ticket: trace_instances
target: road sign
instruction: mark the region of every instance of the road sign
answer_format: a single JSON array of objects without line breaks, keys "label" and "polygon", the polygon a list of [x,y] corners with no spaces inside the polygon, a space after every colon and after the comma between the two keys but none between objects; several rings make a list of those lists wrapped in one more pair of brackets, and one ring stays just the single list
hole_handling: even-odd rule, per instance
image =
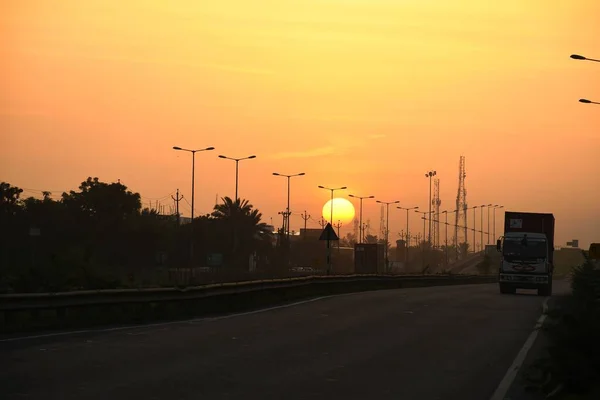
[{"label": "road sign", "polygon": [[335,231],[330,223],[328,223],[323,230],[319,238],[319,240],[335,241],[339,240],[339,237],[337,235]]},{"label": "road sign", "polygon": [[590,246],[588,255],[590,259],[594,259],[596,260],[600,259],[600,243],[592,243]]},{"label": "road sign", "polygon": [[223,255],[220,253],[212,253],[207,256],[207,265],[210,267],[218,267],[222,265],[223,263]]}]

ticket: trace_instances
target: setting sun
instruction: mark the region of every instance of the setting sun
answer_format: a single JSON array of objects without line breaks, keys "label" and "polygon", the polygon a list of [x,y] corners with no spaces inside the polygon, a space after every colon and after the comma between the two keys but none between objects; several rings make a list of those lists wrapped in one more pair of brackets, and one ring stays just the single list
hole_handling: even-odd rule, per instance
[{"label": "setting sun", "polygon": [[[355,215],[355,210],[353,204],[345,198],[333,198],[333,224],[337,224],[339,221],[343,224],[347,224],[351,222]],[[331,216],[331,204],[332,200],[328,200],[323,207],[322,211],[322,215],[325,220],[329,221]]]}]

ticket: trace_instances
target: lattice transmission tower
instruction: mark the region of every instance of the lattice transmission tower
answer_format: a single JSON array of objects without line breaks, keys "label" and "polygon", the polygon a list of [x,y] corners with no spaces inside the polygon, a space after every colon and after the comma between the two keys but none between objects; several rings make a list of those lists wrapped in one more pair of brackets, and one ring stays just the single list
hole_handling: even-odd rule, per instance
[{"label": "lattice transmission tower", "polygon": [[456,200],[456,223],[454,237],[455,246],[458,246],[462,243],[468,243],[468,235],[467,228],[468,224],[467,211],[468,206],[467,201],[467,192],[465,184],[466,170],[465,157],[460,155],[459,168],[458,193]]},{"label": "lattice transmission tower", "polygon": [[440,227],[440,222],[439,224],[440,216],[440,207],[441,203],[440,194],[440,178],[436,178],[434,181],[434,190],[432,202],[434,219],[433,220],[433,244],[434,248],[439,247]]}]

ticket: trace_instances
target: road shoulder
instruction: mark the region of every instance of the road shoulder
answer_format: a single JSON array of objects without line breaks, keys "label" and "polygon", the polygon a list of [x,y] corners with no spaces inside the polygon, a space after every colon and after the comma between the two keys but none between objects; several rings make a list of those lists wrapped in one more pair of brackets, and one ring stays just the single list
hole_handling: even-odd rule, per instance
[{"label": "road shoulder", "polygon": [[[550,339],[548,334],[544,328],[549,321],[545,320],[537,336],[535,341],[526,356],[512,384],[502,400],[542,400],[546,399],[546,395],[541,391],[541,387],[545,384],[543,375],[536,366],[540,361],[548,356],[548,347],[550,344]],[[551,297],[548,301],[546,313],[551,313],[559,308],[562,302],[567,295],[563,294]]]}]

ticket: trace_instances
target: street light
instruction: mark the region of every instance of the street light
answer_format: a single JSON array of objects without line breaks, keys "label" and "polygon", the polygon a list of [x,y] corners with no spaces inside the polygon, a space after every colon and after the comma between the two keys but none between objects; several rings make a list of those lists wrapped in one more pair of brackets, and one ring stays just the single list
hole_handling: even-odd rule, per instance
[{"label": "street light", "polygon": [[487,243],[489,246],[490,242],[490,207],[494,206],[491,204],[489,204],[485,207],[487,207]]},{"label": "street light", "polygon": [[247,157],[239,158],[231,158],[223,155],[219,155],[218,157],[224,159],[235,161],[236,165],[235,196],[235,201],[239,200],[238,199],[238,188],[239,168],[239,161],[257,158],[255,157],[257,156],[253,155]]},{"label": "street light", "polygon": [[331,198],[330,205],[331,209],[330,214],[330,223],[333,227],[333,201],[334,191],[339,190],[344,190],[348,188],[346,186],[335,188],[330,188],[319,185],[318,187],[322,189],[329,190],[331,193]]},{"label": "street light", "polygon": [[192,153],[192,170],[191,207],[191,231],[190,254],[190,264],[193,263],[194,253],[193,227],[194,227],[193,221],[194,217],[195,191],[195,152],[209,151],[214,150],[214,147],[209,147],[201,149],[194,149],[196,150],[182,148],[178,146],[173,146],[173,149],[179,151],[184,151]]},{"label": "street light", "polygon": [[[431,196],[432,198],[432,180],[433,176],[436,176],[436,171],[428,171],[425,175],[426,179],[428,176],[429,180],[429,214],[431,214],[432,201]],[[432,222],[430,218],[429,223],[428,240],[431,244],[431,226]]]},{"label": "street light", "polygon": [[490,210],[491,204],[485,204],[481,206],[481,250],[482,250],[486,249],[483,243],[483,208],[487,206],[488,212],[488,229],[487,233],[488,237],[488,245],[490,242]]},{"label": "street light", "polygon": [[576,60],[583,60],[595,62],[600,62],[600,60],[596,59],[587,58],[587,57],[581,55],[575,54],[573,54],[569,57]]},{"label": "street light", "polygon": [[290,229],[289,224],[290,218],[289,220],[290,214],[290,181],[292,177],[300,176],[304,176],[305,174],[304,172],[290,175],[281,174],[274,171],[273,175],[287,178],[287,201],[286,218],[285,225],[286,231],[286,235],[289,241],[289,231]]},{"label": "street light", "polygon": [[486,205],[481,205],[480,208],[481,209],[480,216],[481,227],[480,232],[480,247],[482,251],[484,249],[484,245],[483,238],[484,237],[483,224],[484,219],[483,218],[483,209],[488,206]]},{"label": "street light", "polygon": [[596,105],[600,104],[600,102],[593,101],[586,99],[579,99],[579,102],[587,104],[596,104]]},{"label": "street light", "polygon": [[406,208],[398,206],[397,208],[401,210],[406,210],[406,241],[405,264],[405,268],[408,264],[408,253],[410,245],[409,221],[409,211],[412,210],[417,210],[419,207]]},{"label": "street light", "polygon": [[358,239],[358,243],[362,243],[363,241],[363,233],[364,231],[362,223],[362,209],[363,199],[372,199],[375,197],[373,196],[357,196],[349,193],[349,197],[360,199],[359,200],[360,205],[359,210],[359,221],[360,225],[359,230],[359,234],[360,238]]},{"label": "street light", "polygon": [[475,254],[477,245],[476,244],[476,209],[480,206],[474,206],[473,208],[474,212],[473,225],[474,223],[473,232],[473,251]]},{"label": "street light", "polygon": [[496,209],[500,209],[505,207],[501,205],[494,205],[493,208],[494,212],[493,210],[493,240],[495,241],[497,240],[496,233],[496,216],[495,218],[496,212],[495,214]]},{"label": "street light", "polygon": [[386,214],[387,212],[386,220],[386,224],[385,241],[386,245],[385,254],[386,268],[389,268],[389,259],[388,255],[389,239],[389,205],[392,204],[397,204],[401,202],[399,201],[385,202],[377,200],[375,201],[378,203],[387,205],[386,206]]}]

